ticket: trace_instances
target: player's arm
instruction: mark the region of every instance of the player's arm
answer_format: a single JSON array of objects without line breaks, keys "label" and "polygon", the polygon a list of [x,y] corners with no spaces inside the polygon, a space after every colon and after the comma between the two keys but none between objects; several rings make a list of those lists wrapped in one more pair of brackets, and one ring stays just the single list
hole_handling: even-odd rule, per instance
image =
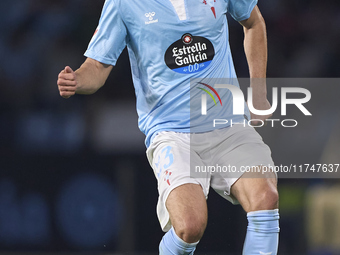
[{"label": "player's arm", "polygon": [[[265,78],[266,78],[267,62],[267,42],[266,27],[265,22],[260,12],[259,8],[255,6],[249,18],[240,22],[244,29],[245,38],[244,39],[244,47],[249,69],[251,81],[251,86],[253,89],[253,104],[256,110],[265,110],[270,108],[270,104],[267,99],[267,92]],[[264,120],[270,117],[270,115],[264,116],[257,116],[252,113],[252,119],[260,119]]]},{"label": "player's arm", "polygon": [[81,66],[78,70],[74,71],[68,66],[63,70],[59,73],[57,82],[60,94],[62,97],[67,98],[75,94],[92,94],[96,92],[99,88],[103,86],[107,79],[112,69],[112,65],[106,65],[88,57],[85,62]]},{"label": "player's arm", "polygon": [[265,22],[260,12],[259,7],[255,6],[250,16],[247,20],[240,21],[244,28],[245,39],[244,40],[244,47],[249,67],[250,77],[253,78],[266,78],[267,60],[267,39]]}]

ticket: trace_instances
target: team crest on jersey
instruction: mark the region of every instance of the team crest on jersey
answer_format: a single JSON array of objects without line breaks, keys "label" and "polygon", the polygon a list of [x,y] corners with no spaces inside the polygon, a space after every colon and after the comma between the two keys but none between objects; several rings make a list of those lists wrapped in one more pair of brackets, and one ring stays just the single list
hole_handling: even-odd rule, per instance
[{"label": "team crest on jersey", "polygon": [[216,15],[215,4],[216,0],[203,0],[203,3],[208,6],[209,6],[216,20]]},{"label": "team crest on jersey", "polygon": [[198,72],[208,67],[215,55],[215,51],[212,43],[207,38],[198,36],[193,36],[188,33],[186,33],[177,41],[170,45],[170,47],[166,50],[164,58],[166,65],[171,69],[176,72],[185,74],[194,73]]}]

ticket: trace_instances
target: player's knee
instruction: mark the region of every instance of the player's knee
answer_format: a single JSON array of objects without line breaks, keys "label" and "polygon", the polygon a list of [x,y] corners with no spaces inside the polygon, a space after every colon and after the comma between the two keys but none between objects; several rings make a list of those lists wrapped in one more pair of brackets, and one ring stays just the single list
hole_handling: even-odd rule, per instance
[{"label": "player's knee", "polygon": [[178,236],[184,241],[188,243],[193,243],[199,241],[202,237],[206,227],[206,220],[200,219],[195,219],[197,220],[190,218],[192,219],[188,219],[181,224],[181,225],[176,227],[175,231]]},{"label": "player's knee", "polygon": [[270,210],[278,208],[278,204],[279,196],[276,187],[268,186],[260,192],[253,197],[252,201],[250,201],[250,206],[249,211],[268,210]]}]

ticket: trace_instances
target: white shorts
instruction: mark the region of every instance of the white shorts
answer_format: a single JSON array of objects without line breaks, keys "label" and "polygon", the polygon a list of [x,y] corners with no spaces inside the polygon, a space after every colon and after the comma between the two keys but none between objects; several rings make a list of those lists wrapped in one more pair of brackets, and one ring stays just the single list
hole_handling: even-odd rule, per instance
[{"label": "white shorts", "polygon": [[173,189],[181,185],[189,183],[200,184],[207,199],[210,186],[220,195],[232,203],[237,205],[238,201],[230,194],[231,187],[244,172],[242,169],[257,166],[274,166],[271,156],[271,152],[269,148],[263,141],[260,135],[251,127],[239,124],[231,127],[216,130],[204,133],[179,133],[171,131],[164,131],[157,134],[147,151],[147,157],[157,179],[159,196],[157,207],[157,214],[163,231],[168,231],[171,227],[169,216],[165,203],[168,196]]}]

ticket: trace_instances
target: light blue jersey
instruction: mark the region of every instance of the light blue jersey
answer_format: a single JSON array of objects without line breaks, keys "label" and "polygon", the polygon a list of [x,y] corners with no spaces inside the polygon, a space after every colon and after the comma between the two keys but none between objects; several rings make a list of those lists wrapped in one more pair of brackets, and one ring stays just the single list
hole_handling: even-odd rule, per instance
[{"label": "light blue jersey", "polygon": [[[244,121],[244,115],[232,115],[232,97],[229,90],[216,90],[222,107],[215,105],[211,98],[207,105],[208,115],[201,115],[201,111],[190,114],[191,98],[205,93],[203,88],[209,90],[209,86],[213,88],[215,84],[209,82],[209,78],[236,78],[228,40],[228,29],[226,15],[228,11],[235,20],[239,21],[247,19],[258,0],[149,0],[145,1],[137,0],[106,0],[97,30],[90,43],[85,56],[106,64],[115,65],[117,60],[123,49],[127,46],[130,59],[134,85],[137,99],[137,110],[139,117],[139,128],[146,136],[146,143],[148,147],[154,136],[161,131],[192,132],[203,132],[213,130],[212,122],[214,118],[231,119],[235,122]],[[195,84],[189,84],[193,78],[200,78],[202,82]],[[212,114],[216,108],[220,107],[218,113]],[[246,115],[250,115],[247,108]],[[232,82],[237,86],[237,82]]]}]

